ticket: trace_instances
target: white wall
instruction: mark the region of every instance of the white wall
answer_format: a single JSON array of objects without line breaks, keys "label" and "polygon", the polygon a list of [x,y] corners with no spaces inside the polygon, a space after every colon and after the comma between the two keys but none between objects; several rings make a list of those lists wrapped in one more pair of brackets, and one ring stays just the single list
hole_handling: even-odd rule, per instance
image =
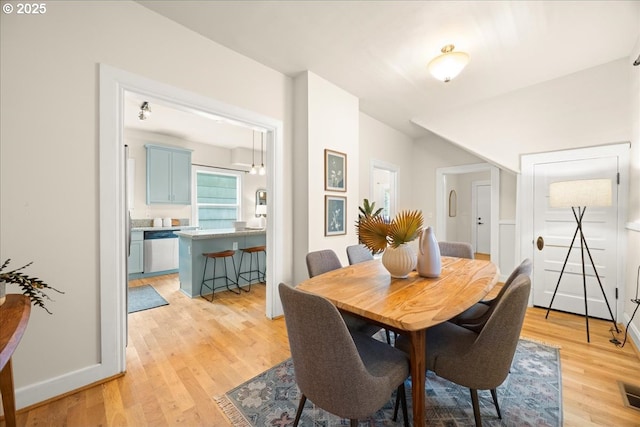
[{"label": "white wall", "polygon": [[[306,270],[305,257],[307,252],[325,249],[333,249],[345,266],[347,262],[345,247],[353,241],[355,230],[352,225],[357,217],[357,201],[359,193],[359,160],[358,145],[359,99],[309,71],[296,77],[296,142],[306,140],[306,147],[296,145],[296,149],[301,148],[296,155],[296,176],[306,175],[307,187],[296,184],[294,216],[307,215],[307,243],[304,239],[297,240],[295,249],[296,281],[301,281],[308,277]],[[325,177],[325,149],[346,154],[346,192],[325,191],[324,181]],[[325,236],[325,199],[326,195],[346,197],[346,218],[345,225],[346,234],[342,235]],[[295,229],[304,232],[304,224]],[[308,114],[303,117],[299,114],[304,111]],[[306,207],[298,208],[305,203]],[[302,109],[297,109],[302,104]]]},{"label": "white wall", "polygon": [[308,190],[310,179],[308,170],[309,144],[309,74],[305,72],[297,76],[294,80],[294,109],[295,113],[293,124],[293,169],[295,178],[292,182],[292,189],[295,201],[295,213],[293,217],[293,245],[294,249],[293,272],[294,283],[298,283],[308,277],[308,274],[304,258],[309,250],[309,237],[308,233],[309,225],[309,194]]},{"label": "white wall", "polygon": [[616,61],[506,94],[429,119],[415,119],[416,123],[501,167],[517,172],[520,167],[519,160],[521,154],[525,154],[599,145],[606,143],[628,141],[630,136],[628,89],[629,85],[629,58]]},{"label": "white wall", "polygon": [[[626,285],[624,317],[625,327],[637,305],[631,302],[635,297],[637,291],[638,273],[640,266],[640,66],[629,66],[640,56],[640,36],[639,36],[627,62],[627,69],[630,75],[630,84],[629,97],[630,111],[629,120],[631,124],[631,135],[629,191],[629,200],[627,232],[627,247],[626,256],[627,262],[625,280]],[[637,314],[630,328],[630,334],[633,338],[637,348],[640,348],[640,314]],[[640,16],[637,24],[640,29]]]},{"label": "white wall", "polygon": [[502,220],[511,220],[515,221],[516,217],[516,211],[517,179],[517,175],[510,171],[504,169],[500,171],[500,213],[499,218]]},{"label": "white wall", "polygon": [[[437,237],[439,233],[436,227],[436,168],[482,163],[480,158],[466,151],[435,135],[415,140],[411,158],[411,168],[412,174],[411,178],[415,184],[413,194],[413,208],[422,210],[425,217],[425,226],[433,226]],[[460,203],[460,194],[457,201]]]},{"label": "white wall", "polygon": [[[413,185],[410,172],[412,165],[413,141],[410,137],[388,126],[366,114],[360,112],[359,171],[360,191],[356,206],[360,206],[365,198],[372,200],[370,175],[373,161],[395,166],[398,170],[398,179],[397,210],[410,209],[415,209],[412,202],[412,193]],[[357,243],[357,237],[355,233],[351,244]],[[353,220],[357,221],[357,212]]]},{"label": "white wall", "polygon": [[[14,370],[18,408],[50,396],[52,381],[77,389],[76,376],[100,363],[99,203],[98,138],[99,132],[98,65],[102,63],[270,117],[284,122],[285,182],[291,182],[291,79],[210,41],[154,13],[134,2],[92,2],[60,1],[50,5],[45,16],[29,20],[15,14],[0,14],[0,109],[2,114],[0,132],[0,258],[13,258],[15,265],[33,260],[31,272],[64,291],[65,295],[53,295],[55,301],[48,303],[52,316],[34,306],[27,331],[14,356]],[[291,236],[291,193],[284,194],[284,236]],[[281,260],[285,272],[291,272],[291,242],[286,240]],[[148,42],[139,43],[141,33]]]}]

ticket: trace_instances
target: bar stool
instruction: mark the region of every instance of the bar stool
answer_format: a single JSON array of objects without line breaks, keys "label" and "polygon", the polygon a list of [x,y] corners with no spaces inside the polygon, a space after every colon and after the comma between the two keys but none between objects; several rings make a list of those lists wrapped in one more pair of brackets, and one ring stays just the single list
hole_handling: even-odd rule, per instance
[{"label": "bar stool", "polygon": [[[250,289],[251,284],[256,280],[260,283],[266,283],[266,246],[254,246],[241,249],[242,252],[237,277],[237,283],[240,284],[240,279],[242,279],[248,283]],[[249,269],[242,270],[243,266],[243,259],[245,254],[248,254],[249,258]],[[265,269],[261,271],[259,257],[260,251],[264,253]],[[254,256],[255,254],[256,265],[255,269],[253,265]],[[254,279],[254,272],[256,276]]]},{"label": "bar stool", "polygon": [[[202,296],[202,290],[203,286],[212,290],[212,295],[211,302],[213,302],[215,290],[222,288],[222,286],[215,288],[215,279],[225,279],[225,285],[228,290],[237,294],[240,294],[239,288],[236,275],[235,280],[228,275],[227,266],[227,259],[231,258],[233,265],[233,271],[235,275],[236,270],[234,257],[235,253],[235,250],[226,250],[224,251],[209,253],[202,253],[205,258],[205,263],[200,291],[200,296]],[[213,259],[213,277],[209,279],[206,279],[207,264],[209,259]],[[216,276],[216,265],[218,260],[222,261],[224,268],[224,275]],[[229,284],[233,284],[239,289],[235,290],[230,288]],[[211,287],[206,282],[212,281]]]}]

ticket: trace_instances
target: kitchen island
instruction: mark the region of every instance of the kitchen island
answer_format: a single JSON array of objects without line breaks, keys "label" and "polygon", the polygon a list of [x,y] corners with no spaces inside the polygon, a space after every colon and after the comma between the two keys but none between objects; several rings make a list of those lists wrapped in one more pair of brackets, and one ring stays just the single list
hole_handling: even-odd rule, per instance
[{"label": "kitchen island", "polygon": [[[174,232],[179,238],[179,270],[180,290],[191,298],[200,296],[200,291],[205,263],[204,253],[236,249],[236,253],[234,257],[236,268],[240,267],[241,248],[266,245],[266,230],[262,229],[258,230],[250,229],[239,231],[229,229],[227,230],[187,230]],[[213,273],[211,264],[207,273],[207,278],[211,278]],[[231,273],[231,263],[229,263],[229,276],[235,276],[235,272]],[[223,284],[221,280],[216,285]]]}]

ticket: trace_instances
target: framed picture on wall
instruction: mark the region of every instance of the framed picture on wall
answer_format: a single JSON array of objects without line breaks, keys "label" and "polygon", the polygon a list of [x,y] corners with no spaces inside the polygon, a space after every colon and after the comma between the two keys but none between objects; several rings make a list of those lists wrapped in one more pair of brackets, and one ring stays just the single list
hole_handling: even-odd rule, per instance
[{"label": "framed picture on wall", "polygon": [[346,192],[347,157],[347,154],[325,149],[325,191],[337,191]]},{"label": "framed picture on wall", "polygon": [[325,236],[343,235],[346,234],[346,197],[334,196],[325,195]]}]

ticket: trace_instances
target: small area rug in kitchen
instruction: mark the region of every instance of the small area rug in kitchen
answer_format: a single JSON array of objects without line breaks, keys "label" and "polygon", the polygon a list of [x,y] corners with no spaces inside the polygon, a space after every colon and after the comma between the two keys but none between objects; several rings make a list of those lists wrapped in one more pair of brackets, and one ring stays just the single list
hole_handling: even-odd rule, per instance
[{"label": "small area rug in kitchen", "polygon": [[[479,391],[480,408],[483,426],[562,426],[561,383],[559,349],[537,342],[520,339],[510,373],[505,381],[497,390],[503,420],[498,419],[489,391]],[[296,385],[292,360],[288,359],[228,392],[223,396],[214,398],[234,427],[292,426],[301,393]],[[431,426],[475,426],[469,389],[459,386],[428,372],[426,388],[426,425]],[[348,420],[341,419],[317,407],[308,399],[299,426],[320,426],[331,427],[349,425]],[[398,414],[398,423],[392,421],[394,397],[386,405],[368,419],[360,420],[360,426],[402,426],[402,414]],[[411,420],[411,401],[410,380],[406,381],[410,420]]]},{"label": "small area rug in kitchen", "polygon": [[128,313],[132,313],[158,307],[170,304],[149,284],[145,285],[128,288]]}]

